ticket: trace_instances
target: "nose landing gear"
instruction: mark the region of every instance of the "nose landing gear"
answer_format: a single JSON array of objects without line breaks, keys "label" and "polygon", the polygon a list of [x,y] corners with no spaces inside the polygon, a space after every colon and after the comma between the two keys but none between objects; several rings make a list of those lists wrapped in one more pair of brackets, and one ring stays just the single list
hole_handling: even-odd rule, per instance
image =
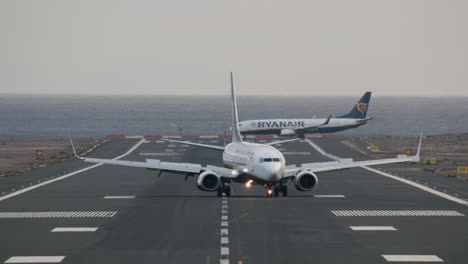
[{"label": "nose landing gear", "polygon": [[271,185],[267,185],[266,188],[266,195],[268,198],[273,197],[273,196],[278,197],[280,192],[285,198],[288,194],[287,185],[274,185],[276,186]]},{"label": "nose landing gear", "polygon": [[230,197],[231,193],[231,189],[229,185],[224,185],[224,184],[218,188],[217,191],[217,197],[221,197],[224,192],[226,196],[226,197]]}]

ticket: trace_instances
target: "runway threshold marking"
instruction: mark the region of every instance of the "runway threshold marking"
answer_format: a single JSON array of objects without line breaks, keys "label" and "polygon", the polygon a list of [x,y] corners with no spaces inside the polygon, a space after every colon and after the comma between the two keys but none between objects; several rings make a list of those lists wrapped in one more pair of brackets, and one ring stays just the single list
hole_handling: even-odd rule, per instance
[{"label": "runway threshold marking", "polygon": [[350,229],[354,231],[397,231],[397,229],[395,227],[391,226],[350,226]]},{"label": "runway threshold marking", "polygon": [[375,217],[384,216],[445,216],[451,216],[456,217],[465,216],[465,215],[453,210],[332,210],[331,212],[336,216],[344,217],[355,216],[371,216]]},{"label": "runway threshold marking", "polygon": [[[463,205],[468,206],[468,201],[449,195],[443,192],[438,191],[421,184],[396,176],[390,174],[367,166],[361,166],[361,168],[368,170],[386,177],[405,183],[422,190],[433,194],[438,196],[449,200]],[[328,153],[319,146],[307,138],[305,141],[317,151],[324,156],[334,160],[338,160],[341,158],[332,154]]]},{"label": "runway threshold marking", "polygon": [[0,219],[8,219],[29,218],[109,218],[114,216],[118,211],[49,211],[47,212],[0,212]]},{"label": "runway threshold marking", "polygon": [[134,196],[105,196],[104,199],[133,199],[136,197]]},{"label": "runway threshold marking", "polygon": [[65,257],[66,256],[13,256],[6,260],[4,263],[58,263],[62,262]]},{"label": "runway threshold marking", "polygon": [[57,227],[53,229],[52,228],[51,232],[93,232],[97,231],[98,228],[94,227]]},{"label": "runway threshold marking", "polygon": [[[49,184],[55,182],[65,179],[72,176],[83,172],[100,166],[104,164],[100,163],[69,173],[64,175],[38,184],[34,185],[28,187],[6,195],[0,197],[0,201],[3,201],[16,196],[27,192],[35,189]],[[122,158],[130,154],[138,148],[144,141],[144,139],[142,139],[133,146],[125,153],[121,155],[114,158],[113,159],[113,160],[117,160]]]},{"label": "runway threshold marking", "polygon": [[442,259],[435,255],[382,255],[383,258],[389,262],[444,262]]}]

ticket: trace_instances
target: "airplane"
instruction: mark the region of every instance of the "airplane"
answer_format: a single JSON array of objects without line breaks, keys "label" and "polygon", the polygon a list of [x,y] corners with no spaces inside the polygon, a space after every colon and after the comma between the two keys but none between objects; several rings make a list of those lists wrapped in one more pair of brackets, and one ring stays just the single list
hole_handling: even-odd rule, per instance
[{"label": "airplane", "polygon": [[279,196],[279,192],[284,196],[288,195],[287,183],[292,181],[295,188],[300,191],[311,191],[318,185],[318,178],[316,173],[327,171],[339,170],[356,167],[403,162],[410,162],[419,161],[422,139],[421,135],[417,152],[415,156],[399,155],[395,158],[361,161],[354,161],[350,158],[337,161],[306,163],[299,166],[293,165],[286,166],[286,161],[283,155],[274,145],[299,140],[298,138],[271,142],[263,144],[244,142],[240,134],[236,98],[233,77],[231,72],[232,136],[232,142],[225,146],[211,145],[186,141],[166,139],[166,141],[206,148],[222,152],[224,167],[208,165],[204,167],[200,164],[167,162],[155,159],[147,159],[143,161],[134,161],[81,157],[77,155],[70,136],[70,140],[75,156],[85,162],[137,167],[158,171],[159,174],[166,172],[185,175],[185,179],[191,176],[197,176],[196,185],[201,191],[216,192],[217,196],[231,196],[231,183],[237,183],[244,184],[246,188],[256,185],[264,186],[267,197]]},{"label": "airplane", "polygon": [[344,115],[333,118],[329,117],[325,119],[321,118],[303,119],[273,119],[251,120],[241,121],[239,124],[241,135],[259,135],[273,134],[281,136],[297,136],[304,139],[304,134],[321,133],[332,133],[362,126],[373,118],[366,118],[371,92],[366,92],[352,109],[350,112]]}]

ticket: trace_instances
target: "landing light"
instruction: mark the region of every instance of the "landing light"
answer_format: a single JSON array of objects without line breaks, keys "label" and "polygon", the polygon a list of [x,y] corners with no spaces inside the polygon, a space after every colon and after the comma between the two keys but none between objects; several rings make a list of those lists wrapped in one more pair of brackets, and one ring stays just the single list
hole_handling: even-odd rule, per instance
[{"label": "landing light", "polygon": [[243,171],[245,173],[247,173],[249,171],[248,168],[244,168]]},{"label": "landing light", "polygon": [[237,170],[233,170],[231,171],[232,175],[237,175],[238,173],[238,171]]},{"label": "landing light", "polygon": [[245,185],[247,187],[245,188],[250,188],[252,186],[253,180],[248,180],[250,181],[247,181]]},{"label": "landing light", "polygon": [[268,189],[267,193],[268,191],[268,194],[272,194],[272,189]]}]

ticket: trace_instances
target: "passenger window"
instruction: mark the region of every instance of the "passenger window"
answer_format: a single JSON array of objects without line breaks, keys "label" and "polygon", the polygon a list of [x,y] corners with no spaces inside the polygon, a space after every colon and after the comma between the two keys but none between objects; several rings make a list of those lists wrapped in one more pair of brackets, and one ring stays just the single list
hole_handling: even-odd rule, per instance
[{"label": "passenger window", "polygon": [[275,162],[279,162],[281,160],[278,158],[273,158],[274,163]]},{"label": "passenger window", "polygon": [[264,162],[272,162],[272,158],[266,158],[265,157]]}]

